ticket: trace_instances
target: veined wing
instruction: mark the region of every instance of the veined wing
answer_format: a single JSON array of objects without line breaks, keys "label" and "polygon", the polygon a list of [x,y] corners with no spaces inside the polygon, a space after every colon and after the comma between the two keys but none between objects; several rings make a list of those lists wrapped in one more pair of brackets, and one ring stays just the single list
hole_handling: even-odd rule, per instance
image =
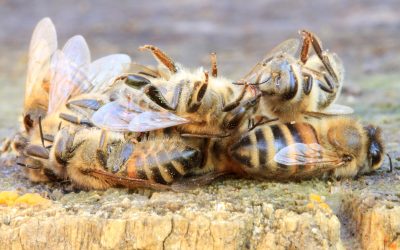
[{"label": "veined wing", "polygon": [[88,65],[91,61],[90,51],[85,39],[80,35],[76,35],[69,39],[64,46],[62,50],[65,55],[65,57],[69,59],[69,61],[73,62],[77,67],[82,67],[80,66]]},{"label": "veined wing", "polygon": [[103,57],[91,63],[88,67],[87,74],[89,82],[94,86],[91,90],[92,93],[97,93],[106,91],[110,88],[113,83],[114,79],[118,76],[128,71],[130,66],[131,60],[129,56],[125,54],[115,54]]},{"label": "veined wing", "polygon": [[285,147],[278,151],[274,157],[274,161],[281,164],[288,166],[300,165],[307,166],[313,165],[326,166],[331,166],[336,167],[341,166],[344,162],[342,158],[335,152],[329,149],[328,149],[317,143],[306,144],[300,143],[295,143]]},{"label": "veined wing", "polygon": [[94,124],[98,127],[114,131],[118,131],[145,132],[179,125],[189,123],[189,120],[183,118],[175,115],[169,112],[161,112],[144,110],[140,107],[132,102],[129,103],[129,107],[116,101],[106,104],[94,113],[91,119],[93,124]]},{"label": "veined wing", "polygon": [[130,122],[128,127],[130,131],[135,132],[144,132],[171,127],[179,125],[186,124],[190,122],[190,120],[180,117],[169,112],[158,112],[146,111],[134,116]]},{"label": "veined wing", "polygon": [[103,106],[98,110],[94,113],[91,119],[92,123],[96,125],[97,127],[120,132],[129,131],[128,127],[130,122],[138,113],[142,111],[141,109],[133,110],[135,109],[128,109],[126,106],[122,105],[117,101],[113,101]]},{"label": "veined wing", "polygon": [[247,74],[241,79],[237,82],[242,83],[259,84],[269,80],[270,78],[270,73],[265,71],[267,64],[277,56],[277,55],[285,53],[288,54],[293,55],[299,50],[300,43],[298,39],[289,39],[281,43],[266,54],[263,59],[259,62],[252,68],[248,74]]},{"label": "veined wing", "polygon": [[263,61],[268,59],[279,54],[286,53],[286,54],[295,55],[299,49],[300,45],[300,43],[299,39],[288,39],[279,44],[267,53],[264,57]]},{"label": "veined wing", "polygon": [[33,32],[30,44],[29,51],[28,72],[27,70],[26,89],[25,98],[27,98],[33,93],[35,88],[42,88],[42,84],[45,79],[49,74],[50,59],[52,55],[57,48],[57,36],[55,28],[50,18],[44,18],[38,23]]},{"label": "veined wing", "polygon": [[158,70],[149,66],[145,66],[137,63],[132,63],[130,69],[132,73],[135,73],[147,76],[154,78],[158,78],[161,77],[161,76],[158,71]]},{"label": "veined wing", "polygon": [[336,104],[331,104],[325,109],[321,111],[323,113],[329,115],[346,115],[351,114],[355,111],[352,108],[344,105]]},{"label": "veined wing", "polygon": [[[75,36],[69,40],[63,50],[64,51],[57,50],[52,57],[50,70],[51,75],[50,91],[48,113],[50,114],[55,112],[61,108],[66,103],[69,98],[83,93],[87,93],[92,87],[92,85],[87,78],[84,65],[87,65],[87,60],[91,58],[87,54],[85,47],[87,47],[86,42],[79,36]],[[82,53],[87,55],[85,56],[78,55]],[[76,49],[74,53],[74,48]]]}]

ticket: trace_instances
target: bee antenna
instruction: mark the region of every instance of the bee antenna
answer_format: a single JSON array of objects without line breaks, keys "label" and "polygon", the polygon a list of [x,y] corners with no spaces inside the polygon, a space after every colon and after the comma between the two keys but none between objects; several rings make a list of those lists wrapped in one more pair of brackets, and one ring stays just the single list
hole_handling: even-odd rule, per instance
[{"label": "bee antenna", "polygon": [[390,173],[394,171],[393,170],[392,160],[389,154],[388,153],[386,154],[389,160],[389,168],[390,166],[389,171]]},{"label": "bee antenna", "polygon": [[42,125],[42,118],[43,117],[39,116],[39,126],[40,136],[43,148],[45,148],[44,139]]}]

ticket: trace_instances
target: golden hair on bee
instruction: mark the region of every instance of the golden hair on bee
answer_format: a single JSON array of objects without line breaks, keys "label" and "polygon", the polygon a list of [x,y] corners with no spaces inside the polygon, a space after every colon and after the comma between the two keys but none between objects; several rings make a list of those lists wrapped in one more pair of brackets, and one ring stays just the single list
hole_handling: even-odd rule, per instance
[{"label": "golden hair on bee", "polygon": [[[353,112],[351,108],[341,105],[333,104],[339,95],[343,84],[344,69],[340,59],[336,54],[322,49],[321,42],[315,35],[310,32],[302,30],[303,37],[301,47],[298,39],[290,39],[283,42],[273,49],[242,78],[235,84],[250,85],[254,89],[258,90],[262,94],[260,112],[265,115],[279,118],[282,122],[303,121],[305,116],[316,116],[337,114],[338,115],[349,114]],[[311,47],[316,54],[309,55]]]},{"label": "golden hair on bee", "polygon": [[247,173],[255,177],[279,180],[292,179],[300,179],[318,177],[353,177],[357,175],[373,171],[381,166],[384,150],[379,128],[372,126],[363,127],[357,120],[343,117],[334,117],[322,119],[310,119],[306,122],[286,123],[277,123],[260,126],[238,138],[233,139],[233,144],[228,148],[228,153],[235,162]]}]

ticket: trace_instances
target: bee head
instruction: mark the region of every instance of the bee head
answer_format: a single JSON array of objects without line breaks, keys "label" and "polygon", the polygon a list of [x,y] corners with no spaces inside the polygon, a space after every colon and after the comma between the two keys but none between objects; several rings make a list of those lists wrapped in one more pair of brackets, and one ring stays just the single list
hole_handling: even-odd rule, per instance
[{"label": "bee head", "polygon": [[33,108],[29,110],[23,115],[23,124],[26,132],[28,132],[37,125],[37,120],[38,122],[39,117],[45,117],[46,115],[46,110],[41,108]]},{"label": "bee head", "polygon": [[378,169],[381,165],[383,160],[384,150],[384,149],[381,136],[381,131],[379,127],[375,127],[371,125],[369,125],[363,128],[366,132],[368,140],[367,145],[368,149],[367,158],[368,156],[369,168],[370,171]]}]

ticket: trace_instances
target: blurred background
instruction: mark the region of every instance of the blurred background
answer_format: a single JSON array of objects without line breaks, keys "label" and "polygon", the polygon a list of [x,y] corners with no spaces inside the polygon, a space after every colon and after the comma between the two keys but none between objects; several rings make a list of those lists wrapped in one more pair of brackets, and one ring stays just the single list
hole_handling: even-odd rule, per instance
[{"label": "blurred background", "polygon": [[[147,63],[153,63],[152,57],[147,53],[138,52],[137,47],[144,44],[154,44],[168,52],[172,58],[189,67],[209,66],[209,52],[217,51],[220,74],[236,79],[244,75],[266,52],[285,39],[299,37],[298,29],[307,29],[317,34],[323,42],[324,48],[334,51],[343,59],[346,69],[346,88],[344,92],[344,103],[357,103],[356,111],[362,113],[367,111],[363,104],[354,101],[367,85],[372,89],[363,99],[369,103],[375,98],[373,88],[383,93],[381,96],[390,95],[395,89],[399,90],[398,80],[400,64],[400,0],[359,0],[355,1],[339,0],[321,1],[299,0],[261,0],[249,1],[245,4],[241,1],[215,1],[211,0],[193,1],[132,1],[128,0],[116,1],[99,0],[93,1],[44,1],[0,0],[0,102],[2,117],[0,121],[0,136],[2,137],[11,129],[16,127],[18,118],[22,108],[28,48],[31,34],[36,23],[42,18],[47,16],[52,19],[57,29],[60,45],[64,44],[67,39],[76,34],[82,34],[87,40],[94,59],[107,54],[120,52],[127,53],[136,61]],[[395,98],[388,104],[398,101],[387,113],[398,111],[400,101]],[[376,88],[379,84],[389,82],[389,87]],[[373,84],[363,85],[369,79],[375,79]]]}]

